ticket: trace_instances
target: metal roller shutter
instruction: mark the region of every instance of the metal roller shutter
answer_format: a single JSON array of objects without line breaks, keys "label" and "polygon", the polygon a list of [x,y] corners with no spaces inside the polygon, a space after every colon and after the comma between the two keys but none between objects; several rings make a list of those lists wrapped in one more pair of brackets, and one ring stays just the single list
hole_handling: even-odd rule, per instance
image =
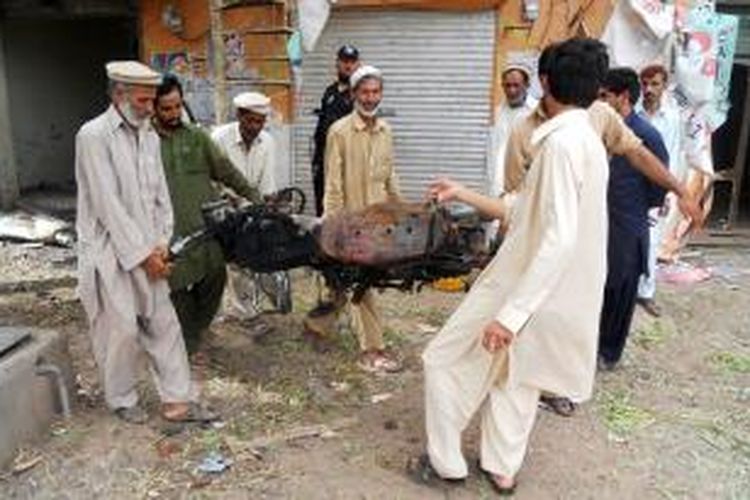
[{"label": "metal roller shutter", "polygon": [[310,160],[313,134],[316,118],[311,112],[318,106],[323,90],[334,78],[334,60],[337,49],[346,42],[358,46],[363,61],[377,66],[384,72],[385,90],[382,108],[386,113],[394,131],[395,158],[404,196],[412,200],[422,199],[428,180],[437,175],[449,175],[475,188],[486,190],[486,144],[490,113],[490,98],[493,61],[495,15],[493,10],[476,13],[354,10],[335,10],[314,52],[307,54],[303,65],[301,101],[294,129],[295,169],[295,183],[310,192]]}]

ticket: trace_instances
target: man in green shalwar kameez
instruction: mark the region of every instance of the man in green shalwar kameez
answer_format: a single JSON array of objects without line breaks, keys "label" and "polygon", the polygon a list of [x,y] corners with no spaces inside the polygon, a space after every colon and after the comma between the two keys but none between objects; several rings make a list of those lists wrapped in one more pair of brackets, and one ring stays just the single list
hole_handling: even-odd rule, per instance
[{"label": "man in green shalwar kameez", "polygon": [[[213,183],[224,185],[250,201],[257,202],[260,198],[257,190],[250,186],[244,177],[220,151],[207,134],[197,127],[183,121],[183,98],[181,85],[174,76],[167,75],[157,90],[154,124],[161,138],[161,155],[174,212],[174,237],[181,237],[201,229],[204,225],[200,207],[206,202],[217,199],[218,191]],[[219,308],[227,277],[225,261],[217,241],[210,240],[200,244],[190,250],[178,260],[169,278],[170,294],[182,328],[188,353],[192,354],[199,350],[202,336],[209,326]]]}]

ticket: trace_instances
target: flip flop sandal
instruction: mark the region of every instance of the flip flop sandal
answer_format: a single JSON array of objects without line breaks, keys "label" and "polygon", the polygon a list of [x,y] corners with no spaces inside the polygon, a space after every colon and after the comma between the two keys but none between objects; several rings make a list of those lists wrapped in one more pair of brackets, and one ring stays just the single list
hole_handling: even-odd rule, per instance
[{"label": "flip flop sandal", "polygon": [[553,412],[564,417],[570,417],[575,413],[576,405],[569,398],[554,396],[541,396],[539,401],[543,408]]},{"label": "flip flop sandal", "polygon": [[131,407],[121,407],[114,410],[115,415],[124,421],[133,424],[141,425],[148,421],[148,415],[145,410],[138,406],[133,406]]},{"label": "flip flop sandal", "polygon": [[489,483],[492,488],[498,495],[503,496],[510,496],[514,495],[518,483],[514,481],[513,485],[510,487],[501,487],[497,482],[495,478],[495,474],[482,468],[480,463],[478,463],[479,470]]},{"label": "flip flop sandal", "polygon": [[427,454],[422,454],[416,459],[411,459],[407,465],[407,474],[412,481],[417,484],[430,487],[436,487],[440,485],[453,487],[457,486],[461,486],[465,484],[465,478],[445,478],[439,475],[431,464]]},{"label": "flip flop sandal", "polygon": [[206,406],[193,402],[189,403],[187,412],[183,416],[176,418],[172,418],[162,415],[164,419],[169,422],[185,423],[192,422],[209,423],[219,419],[219,415],[217,413]]}]

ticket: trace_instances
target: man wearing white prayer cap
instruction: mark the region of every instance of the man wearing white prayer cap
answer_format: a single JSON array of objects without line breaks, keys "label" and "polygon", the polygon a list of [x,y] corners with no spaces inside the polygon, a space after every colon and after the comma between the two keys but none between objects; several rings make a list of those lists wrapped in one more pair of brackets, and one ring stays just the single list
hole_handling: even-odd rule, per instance
[{"label": "man wearing white prayer cap", "polygon": [[[400,199],[394,163],[393,139],[390,124],[376,115],[382,99],[383,83],[382,73],[375,67],[365,65],[356,70],[350,78],[354,96],[354,111],[334,123],[328,131],[325,159],[324,218],[342,210],[359,210],[376,203]],[[373,292],[369,289],[356,304],[352,303],[350,308],[355,331],[359,339],[361,353],[359,367],[368,372],[392,372],[400,369],[400,363],[384,350],[382,319]],[[305,318],[305,335],[316,345],[320,345],[332,336],[337,316],[348,300],[345,296],[334,297],[333,303],[315,309]]]},{"label": "man wearing white prayer cap", "polygon": [[275,192],[277,188],[274,180],[275,160],[275,143],[271,135],[263,129],[271,110],[270,100],[266,95],[256,92],[245,92],[236,96],[233,100],[233,104],[236,110],[236,121],[218,127],[212,132],[212,137],[219,147],[232,161],[236,168],[244,174],[250,185],[259,190],[262,195],[267,195]]},{"label": "man wearing white prayer cap", "polygon": [[[258,190],[261,195],[269,195],[277,191],[275,179],[275,143],[271,134],[263,129],[271,110],[271,101],[266,95],[256,92],[244,92],[236,96],[232,101],[236,111],[236,121],[217,127],[211,135],[221,151],[231,160],[235,167],[244,175],[250,186]],[[250,289],[249,278],[237,268],[230,266],[224,297],[223,309],[225,313],[247,318],[256,312],[242,303],[238,291]]]},{"label": "man wearing white prayer cap", "polygon": [[149,356],[155,381],[162,403],[161,416],[170,421],[207,420],[213,418],[207,410],[190,401],[191,387],[189,366],[179,322],[169,297],[167,245],[172,234],[173,215],[160,154],[159,138],[150,123],[156,89],[162,77],[150,68],[136,61],[117,61],[106,64],[111,104],[105,112],[82,126],[76,137],[77,218],[79,283],[78,292],[89,320],[93,350],[101,375],[106,403],[120,418],[132,423],[144,423],[148,416],[139,405],[136,388],[139,354],[142,348]]}]

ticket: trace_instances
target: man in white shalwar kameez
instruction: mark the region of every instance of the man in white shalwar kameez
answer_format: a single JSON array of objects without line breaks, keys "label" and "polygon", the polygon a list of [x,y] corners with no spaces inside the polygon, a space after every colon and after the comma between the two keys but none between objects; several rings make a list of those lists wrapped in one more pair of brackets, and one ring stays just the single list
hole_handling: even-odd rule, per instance
[{"label": "man in white shalwar kameez", "polygon": [[518,120],[524,118],[532,113],[539,103],[533,96],[529,95],[530,78],[531,78],[529,69],[521,65],[515,64],[508,64],[502,72],[501,79],[505,101],[496,109],[496,120],[490,134],[488,158],[489,167],[488,176],[490,180],[489,195],[495,197],[505,191],[504,187],[506,147],[513,124]]},{"label": "man in white shalwar kameez", "polygon": [[172,210],[160,155],[159,138],[149,121],[156,89],[161,80],[160,75],[137,61],[120,61],[107,64],[112,103],[104,113],[83,125],[76,136],[77,228],[79,243],[79,295],[89,320],[93,350],[100,372],[106,403],[120,418],[133,423],[144,423],[148,415],[139,407],[136,389],[139,354],[143,348],[149,356],[155,381],[162,403],[162,416],[169,420],[183,421],[196,416],[197,406],[190,403],[190,371],[179,323],[169,297],[167,247],[172,229]]},{"label": "man in white shalwar kameez", "polygon": [[515,488],[515,476],[521,466],[535,418],[540,392],[547,391],[581,401],[590,397],[594,380],[599,321],[606,271],[607,212],[606,199],[608,168],[606,152],[584,109],[597,97],[598,83],[607,70],[607,57],[599,41],[578,39],[562,43],[554,52],[547,77],[543,81],[545,107],[551,118],[533,132],[534,160],[519,194],[495,200],[475,193],[449,180],[435,182],[431,192],[440,200],[459,200],[476,206],[482,212],[509,219],[509,227],[502,247],[477,280],[466,298],[424,352],[427,457],[420,458],[420,475],[423,480],[431,474],[447,480],[461,480],[467,476],[467,466],[461,451],[461,434],[475,412],[482,408],[481,468],[496,491],[508,494]]}]

